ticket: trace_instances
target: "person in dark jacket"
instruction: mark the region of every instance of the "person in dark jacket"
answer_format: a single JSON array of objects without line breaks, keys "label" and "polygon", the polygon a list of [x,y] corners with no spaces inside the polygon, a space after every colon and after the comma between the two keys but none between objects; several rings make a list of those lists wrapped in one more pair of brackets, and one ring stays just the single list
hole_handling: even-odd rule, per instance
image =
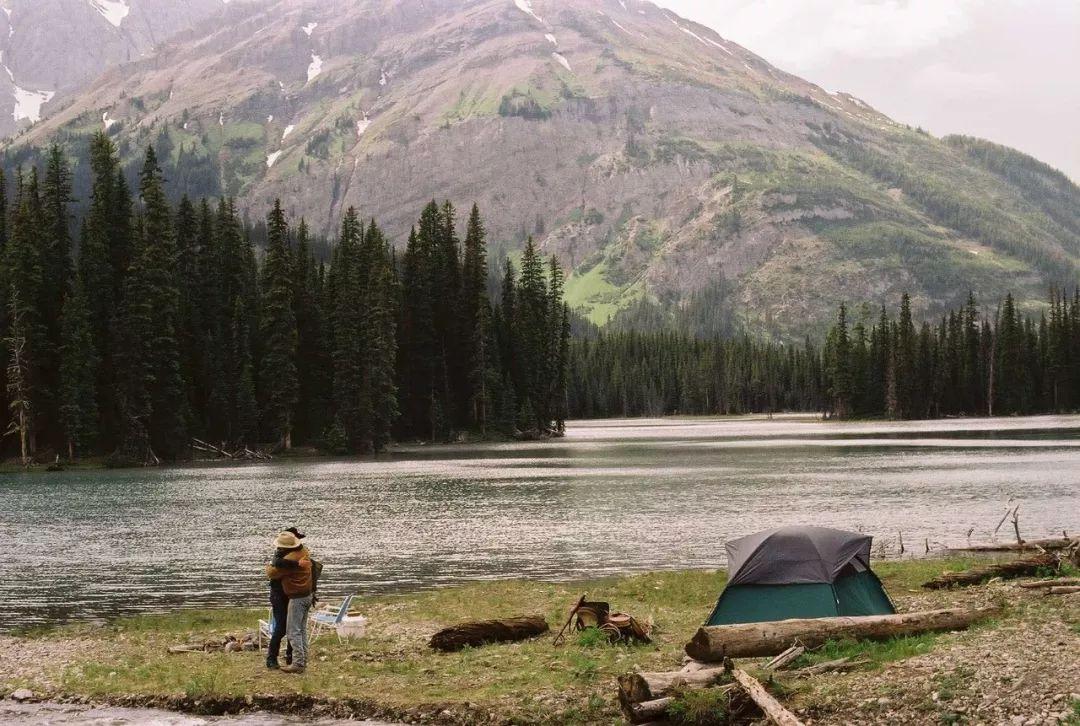
[{"label": "person in dark jacket", "polygon": [[[269,579],[269,596],[272,613],[273,629],[271,633],[267,654],[266,665],[267,669],[278,669],[281,643],[286,634],[289,598],[284,590],[281,579]],[[279,569],[292,569],[300,566],[296,561],[285,557],[292,549],[277,547],[271,565]],[[287,665],[291,665],[293,658],[293,644],[289,640],[286,648],[285,661]],[[297,541],[304,539],[305,535],[301,534],[295,526],[282,531],[292,534]]]}]

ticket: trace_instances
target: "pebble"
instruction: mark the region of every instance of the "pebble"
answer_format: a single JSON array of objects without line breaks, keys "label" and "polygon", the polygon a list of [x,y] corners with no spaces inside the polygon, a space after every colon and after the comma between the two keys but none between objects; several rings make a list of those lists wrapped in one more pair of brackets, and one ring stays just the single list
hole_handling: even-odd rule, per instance
[{"label": "pebble", "polygon": [[21,702],[30,700],[34,698],[34,693],[29,689],[19,688],[10,695],[13,700]]}]

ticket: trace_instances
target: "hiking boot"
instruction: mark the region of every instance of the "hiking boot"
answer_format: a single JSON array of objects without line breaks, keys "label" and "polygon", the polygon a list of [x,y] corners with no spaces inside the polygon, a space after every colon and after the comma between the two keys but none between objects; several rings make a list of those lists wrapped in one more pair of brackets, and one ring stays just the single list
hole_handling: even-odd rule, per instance
[{"label": "hiking boot", "polygon": [[278,669],[280,667],[277,659],[268,658],[266,661],[266,668],[271,670]]},{"label": "hiking boot", "polygon": [[300,674],[304,673],[306,669],[304,665],[293,664],[289,664],[280,668],[281,673]]}]

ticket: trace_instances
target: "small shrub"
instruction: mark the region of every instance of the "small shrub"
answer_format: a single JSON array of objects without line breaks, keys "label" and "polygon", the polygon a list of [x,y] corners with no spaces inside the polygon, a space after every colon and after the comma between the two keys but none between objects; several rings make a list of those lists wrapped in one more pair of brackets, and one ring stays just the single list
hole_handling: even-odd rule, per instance
[{"label": "small shrub", "polygon": [[580,647],[587,648],[594,648],[602,646],[610,645],[610,639],[608,634],[598,628],[591,627],[583,630],[578,634],[577,643]]}]

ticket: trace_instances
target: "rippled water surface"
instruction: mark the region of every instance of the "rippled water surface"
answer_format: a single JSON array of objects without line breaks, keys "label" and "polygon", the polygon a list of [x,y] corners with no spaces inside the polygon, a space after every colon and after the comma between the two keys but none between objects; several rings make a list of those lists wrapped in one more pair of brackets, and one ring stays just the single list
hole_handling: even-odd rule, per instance
[{"label": "rippled water surface", "polygon": [[0,602],[6,611],[0,629],[179,607],[260,605],[266,593],[259,566],[268,558],[270,537],[281,527],[298,523],[325,564],[326,593],[402,591],[486,578],[575,578],[658,568],[703,568],[723,565],[725,539],[786,523],[811,523],[859,529],[876,535],[880,547],[894,548],[900,530],[906,543],[961,544],[972,527],[972,540],[987,540],[1011,498],[1020,504],[1020,525],[1026,538],[1080,529],[1080,416],[842,425],[807,418],[577,422],[564,440],[554,442],[406,448],[376,460],[202,466],[162,470],[0,475]]}]

